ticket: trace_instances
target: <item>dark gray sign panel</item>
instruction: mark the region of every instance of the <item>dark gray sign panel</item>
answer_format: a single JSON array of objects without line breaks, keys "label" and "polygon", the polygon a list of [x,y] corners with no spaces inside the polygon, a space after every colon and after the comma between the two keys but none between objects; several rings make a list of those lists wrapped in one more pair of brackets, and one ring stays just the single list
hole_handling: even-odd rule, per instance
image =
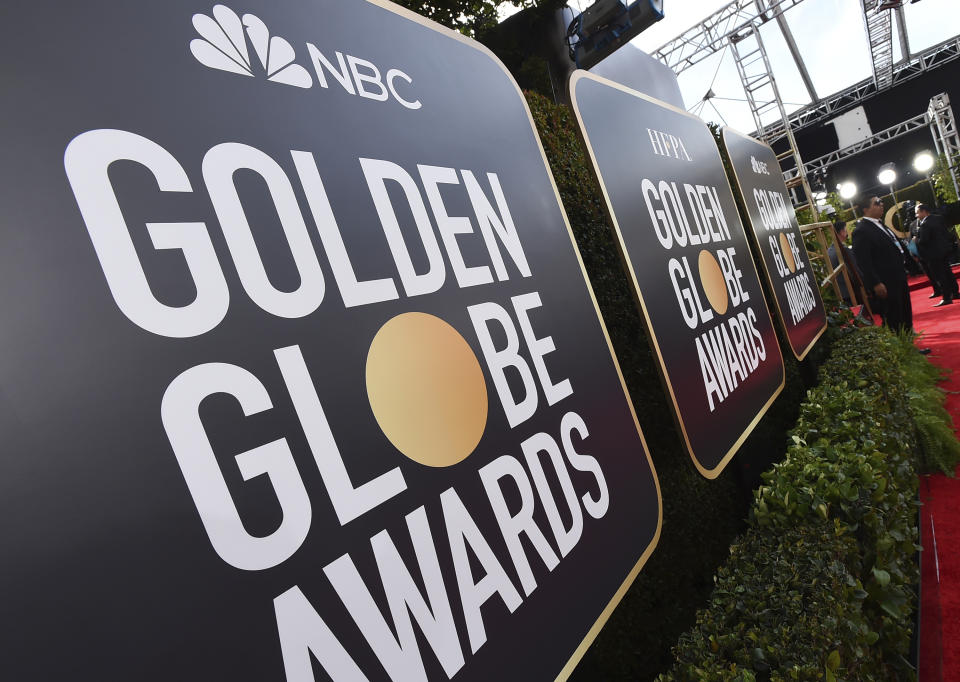
[{"label": "dark gray sign panel", "polygon": [[670,67],[631,44],[627,44],[618,49],[596,65],[590,68],[589,72],[621,84],[682,109],[684,104],[677,76]]},{"label": "dark gray sign panel", "polygon": [[770,287],[774,294],[779,317],[795,357],[800,361],[804,358],[825,330],[827,325],[826,314],[816,277],[812,269],[792,203],[789,197],[775,152],[768,145],[725,126],[722,130],[722,140],[731,162],[740,194],[750,218],[753,243],[760,253]]},{"label": "dark gray sign panel", "polygon": [[493,678],[544,679],[567,674],[651,552],[659,535],[661,503],[654,472],[521,93],[498,61],[478,45],[385,2],[243,1],[226,6],[194,2],[7,3],[0,31],[5,105],[0,112],[0,390],[3,645],[2,676],[10,680],[312,680]]},{"label": "dark gray sign panel", "polygon": [[618,244],[650,334],[679,427],[695,466],[707,479],[718,476],[784,386],[784,367],[775,332],[715,141],[707,126],[693,115],[603,78],[579,70],[570,78],[571,99],[618,238]]}]

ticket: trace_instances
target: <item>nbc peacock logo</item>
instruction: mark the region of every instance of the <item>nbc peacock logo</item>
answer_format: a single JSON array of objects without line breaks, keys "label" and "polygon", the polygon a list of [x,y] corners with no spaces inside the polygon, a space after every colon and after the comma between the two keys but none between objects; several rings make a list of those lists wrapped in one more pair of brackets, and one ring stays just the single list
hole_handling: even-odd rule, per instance
[{"label": "nbc peacock logo", "polygon": [[[260,18],[248,13],[241,17],[225,5],[215,5],[212,10],[212,17],[199,13],[193,15],[192,23],[200,37],[190,41],[191,54],[202,64],[208,67],[250,77],[266,76],[267,80],[303,88],[310,88],[313,84],[310,73],[301,65],[294,63],[296,56],[294,49],[288,41],[278,36],[271,36],[268,28]],[[251,59],[248,41],[257,61]]]}]

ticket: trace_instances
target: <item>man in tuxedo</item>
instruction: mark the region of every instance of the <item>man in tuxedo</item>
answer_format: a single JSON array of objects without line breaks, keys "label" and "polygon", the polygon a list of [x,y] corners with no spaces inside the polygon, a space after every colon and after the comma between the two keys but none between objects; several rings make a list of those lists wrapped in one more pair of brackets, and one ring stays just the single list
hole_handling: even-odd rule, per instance
[{"label": "man in tuxedo", "polygon": [[932,291],[928,298],[933,299],[942,297],[942,293],[940,289],[940,282],[931,272],[929,265],[919,252],[919,248],[917,244],[919,229],[919,221],[915,216],[915,208],[916,202],[908,201],[904,206],[907,210],[908,218],[912,216],[909,222],[909,228],[910,240],[907,245],[911,253],[915,256],[928,280],[931,283]]},{"label": "man in tuxedo", "polygon": [[944,298],[934,306],[939,307],[952,304],[954,298],[960,296],[956,279],[953,274],[949,264],[949,256],[952,249],[952,244],[941,216],[931,213],[928,207],[922,203],[916,205],[916,213],[918,221],[917,247],[922,258],[927,262],[930,272],[930,276],[935,290],[939,290]]},{"label": "man in tuxedo", "polygon": [[882,201],[876,196],[858,199],[857,205],[864,217],[857,222],[852,239],[852,249],[861,272],[863,281],[868,291],[874,293],[875,311],[880,313],[886,326],[895,332],[912,330],[912,311],[905,267],[906,249],[893,232],[881,222],[884,211]]}]

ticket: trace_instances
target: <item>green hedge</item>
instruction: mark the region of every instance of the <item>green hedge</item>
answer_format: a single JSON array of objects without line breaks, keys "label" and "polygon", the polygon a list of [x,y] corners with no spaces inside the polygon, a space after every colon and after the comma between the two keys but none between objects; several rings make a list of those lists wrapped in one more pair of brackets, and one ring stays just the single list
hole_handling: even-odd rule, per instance
[{"label": "green hedge", "polygon": [[[904,657],[909,644],[915,565],[915,463],[918,459],[951,471],[958,447],[943,416],[928,407],[943,400],[932,384],[936,374],[906,339],[898,340],[879,328],[852,332],[849,313],[830,311],[828,331],[803,363],[796,362],[778,330],[786,368],[786,389],[741,448],[729,469],[716,480],[707,482],[694,470],[676,433],[655,362],[604,211],[604,206],[568,110],[532,92],[526,95],[580,251],[657,468],[664,503],[664,530],[658,547],[572,676],[573,680],[648,679],[673,666],[663,679],[908,679],[912,673]],[[806,394],[835,340],[848,333],[821,372],[822,383]],[[918,453],[918,443],[927,441],[926,454]],[[709,599],[710,606],[697,614],[695,610]],[[675,659],[669,652],[680,636]]]},{"label": "green hedge", "polygon": [[856,541],[827,523],[788,529],[777,535],[751,528],[731,549],[731,560],[718,572],[717,585],[707,610],[701,613],[697,628],[683,638],[680,648],[686,656],[671,674],[660,679],[752,681],[758,679],[820,679],[841,668],[844,655],[850,655],[848,642],[860,642],[861,651],[868,650],[873,634],[859,604],[864,593],[856,577],[849,572],[845,559],[856,552]]},{"label": "green hedge", "polygon": [[663,498],[663,532],[656,550],[574,672],[571,680],[651,679],[672,664],[671,647],[693,623],[696,610],[713,590],[713,575],[728,553],[730,544],[743,529],[753,490],[760,484],[760,473],[782,456],[786,433],[794,424],[807,387],[815,381],[817,364],[826,355],[835,331],[833,326],[802,364],[796,361],[785,339],[777,331],[786,371],[786,387],[748,438],[726,471],[713,482],[702,477],[694,468],[675,429],[672,413],[660,381],[659,371],[616,246],[600,193],[591,171],[570,110],[534,93],[526,92],[527,99],[574,235],[654,462]]},{"label": "green hedge", "polygon": [[909,338],[899,345],[900,353],[898,367],[907,385],[910,410],[916,429],[920,448],[920,468],[923,473],[940,472],[952,477],[960,460],[960,444],[954,434],[952,418],[944,406],[945,392],[936,385],[948,372],[929,363],[924,356],[914,352]]},{"label": "green hedge", "polygon": [[[915,672],[907,660],[911,640],[917,580],[917,470],[922,461],[943,468],[956,466],[958,449],[939,391],[933,383],[941,374],[916,352],[910,337],[897,338],[884,329],[873,327],[854,330],[835,344],[831,358],[821,368],[821,383],[809,392],[793,432],[786,459],[764,474],[764,483],[755,493],[748,529],[718,573],[716,587],[706,608],[697,613],[697,626],[682,636],[674,651],[677,663],[660,680],[915,680]],[[935,462],[922,453],[933,443],[943,458]],[[921,419],[938,425],[924,436]]]},{"label": "green hedge", "polygon": [[663,532],[657,548],[575,671],[571,680],[651,679],[672,664],[671,648],[679,636],[693,624],[696,611],[713,590],[713,575],[728,553],[729,545],[743,529],[753,490],[760,483],[760,473],[782,456],[787,431],[792,427],[807,387],[815,378],[815,365],[827,353],[834,330],[824,337],[804,363],[797,363],[783,337],[779,340],[785,361],[786,388],[748,438],[727,470],[715,481],[706,480],[694,468],[678,436],[650,346],[606,216],[602,198],[591,171],[570,110],[534,93],[525,93],[560,194],[654,462],[660,483],[664,510]]}]

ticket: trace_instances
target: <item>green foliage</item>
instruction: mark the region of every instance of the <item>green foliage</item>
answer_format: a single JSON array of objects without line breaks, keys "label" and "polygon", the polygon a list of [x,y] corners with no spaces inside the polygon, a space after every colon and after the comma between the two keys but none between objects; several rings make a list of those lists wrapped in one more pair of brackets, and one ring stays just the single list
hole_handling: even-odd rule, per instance
[{"label": "green foliage", "polygon": [[[822,255],[820,242],[815,232],[805,233],[803,240],[806,250],[809,256],[814,277],[817,282],[824,282],[833,270],[833,266],[826,255]],[[820,293],[826,310],[830,310],[841,304],[840,299],[832,285],[821,288]],[[826,226],[823,230],[828,249],[833,243],[833,230],[832,226]]]},{"label": "green foliage", "polygon": [[833,325],[803,363],[796,362],[784,338],[778,338],[786,369],[786,388],[758,424],[726,471],[714,481],[706,480],[694,469],[674,426],[671,409],[663,391],[656,359],[647,338],[630,283],[625,275],[604,204],[569,110],[536,93],[525,93],[582,258],[658,473],[663,502],[664,530],[657,548],[573,674],[571,680],[650,679],[673,662],[669,650],[681,633],[692,626],[697,606],[705,601],[713,587],[712,576],[727,555],[731,541],[741,531],[750,500],[750,492],[759,482],[759,474],[781,455],[786,432],[793,425],[807,386],[813,382],[816,364],[825,355],[839,327]]},{"label": "green foliage", "polygon": [[883,328],[864,328],[839,343],[830,361],[823,366],[823,382],[809,393],[793,433],[786,460],[764,476],[766,484],[757,491],[751,519],[757,527],[773,531],[822,519],[837,519],[845,531],[856,536],[861,554],[854,569],[869,592],[863,606],[880,636],[881,647],[891,654],[905,655],[909,644],[912,589],[916,571],[913,554],[915,549],[916,445],[907,389],[898,367],[900,342]]},{"label": "green foliage", "polygon": [[836,213],[834,219],[844,219],[845,221],[851,219],[844,216],[846,210],[843,204],[843,201],[835,190],[827,193],[825,200],[826,204],[833,207]]},{"label": "green foliage", "polygon": [[[843,201],[836,191],[828,192],[822,203],[818,205],[818,217],[814,219],[812,210],[808,207],[802,208],[796,212],[799,225],[806,225],[824,221],[833,222],[839,219],[848,222],[854,219],[853,211],[849,206],[845,206]],[[833,208],[834,213],[830,214],[827,210],[828,206]]]},{"label": "green foliage", "polygon": [[923,473],[940,472],[952,477],[960,460],[960,445],[954,433],[952,417],[944,407],[945,392],[935,385],[950,372],[932,364],[923,356],[915,352],[913,334],[902,334],[899,339],[899,364],[908,391],[910,412],[916,426],[920,449],[920,468]]},{"label": "green foliage", "polygon": [[501,5],[505,4],[504,0],[392,0],[398,4],[440,24],[469,36],[473,37],[495,26],[498,22],[497,10]]},{"label": "green foliage", "polygon": [[[909,186],[896,189],[897,198],[900,203],[909,200],[926,203],[931,205],[935,204],[934,197],[934,191],[929,181],[924,179]],[[892,205],[892,195],[890,195],[890,205]]]},{"label": "green foliage", "polygon": [[799,225],[807,225],[815,222],[819,222],[819,218],[815,220],[813,216],[813,213],[810,207],[804,207],[796,211],[796,215]]},{"label": "green foliage", "polygon": [[945,155],[940,154],[930,175],[934,183],[937,195],[946,203],[953,202],[959,199],[950,174],[950,165]]},{"label": "green foliage", "polygon": [[398,4],[438,23],[471,37],[482,39],[483,35],[495,27],[500,20],[499,11],[503,6],[518,8],[536,7],[547,13],[565,6],[564,0],[392,0]]},{"label": "green foliage", "polygon": [[[858,220],[858,215],[850,205],[842,200],[837,192],[830,192],[825,199],[826,203],[834,208],[836,212],[833,216],[828,216],[820,209],[820,221],[831,221],[842,220],[849,224]],[[896,197],[899,203],[909,200],[934,204],[934,193],[928,181],[924,179],[912,185],[896,189]],[[814,222],[810,208],[803,208],[797,212],[798,221],[800,225],[810,224]],[[884,202],[885,211],[894,204],[893,194],[886,194],[881,197]],[[894,226],[898,229],[902,230],[898,217],[894,219]],[[851,224],[848,229],[852,228]]]},{"label": "green foliage", "polygon": [[660,680],[724,680],[744,682],[760,679],[795,680],[838,679],[867,666],[876,667],[871,646],[879,636],[871,629],[861,607],[865,593],[859,580],[846,568],[846,559],[856,553],[856,543],[850,535],[837,530],[834,523],[825,522],[802,528],[789,528],[779,535],[751,529],[731,547],[731,558],[718,572],[717,583],[708,607],[698,614],[697,628],[682,636],[678,650],[704,652],[694,660],[683,659],[670,674],[661,676]]},{"label": "green foliage", "polygon": [[698,614],[696,628],[681,638],[675,649],[676,665],[660,680],[716,680],[915,679],[915,672],[906,661],[911,636],[917,568],[916,487],[917,440],[913,417],[924,407],[912,404],[918,387],[928,391],[937,375],[916,361],[926,362],[906,339],[898,339],[884,329],[843,327],[848,332],[836,343],[830,359],[821,367],[821,383],[809,391],[790,439],[786,459],[764,474],[750,511],[749,529],[717,576],[717,586],[707,607]]},{"label": "green foliage", "polygon": [[[663,494],[664,530],[658,547],[571,678],[575,680],[648,679],[673,664],[662,680],[768,680],[913,679],[913,672],[905,661],[912,624],[915,542],[916,464],[920,441],[940,442],[944,452],[955,453],[957,445],[942,435],[950,421],[924,401],[943,399],[932,385],[937,375],[911,345],[876,327],[859,329],[848,310],[828,306],[828,330],[804,363],[796,363],[783,337],[779,339],[786,366],[786,389],[746,441],[728,471],[712,482],[696,474],[673,428],[671,414],[660,387],[655,360],[633,301],[600,195],[569,112],[537,94],[526,95],[582,257],[655,462]],[[752,488],[751,467],[763,470],[782,457],[784,441],[791,443],[785,459],[765,473],[752,501],[746,533],[731,547],[746,486]],[[806,393],[813,370],[833,346],[836,350],[820,370],[820,385]],[[676,647],[673,661],[667,653],[669,645],[695,624]],[[709,606],[693,616],[696,605],[705,602],[712,587]],[[939,416],[928,429],[920,423],[929,415]],[[713,584],[709,578],[728,555]],[[924,445],[925,462],[934,460]],[[950,462],[940,453],[937,465]]]},{"label": "green foliage", "polygon": [[526,96],[569,222],[575,236],[596,297],[615,344],[624,348],[626,354],[619,358],[625,375],[642,375],[647,383],[640,391],[641,396],[653,399],[660,389],[652,354],[635,305],[632,292],[624,275],[620,256],[614,243],[604,204],[583,145],[577,135],[572,113],[567,107],[559,106],[539,94],[528,92]]},{"label": "green foliage", "polygon": [[748,499],[729,476],[709,482],[695,470],[676,433],[674,422],[660,382],[657,365],[619,255],[601,195],[569,109],[558,105],[537,93],[525,93],[577,244],[649,447],[654,456],[663,499],[664,528],[688,528],[689,534],[664,533],[654,553],[573,675],[576,680],[650,678],[670,662],[669,648],[680,634],[691,625],[697,604],[708,596],[713,572],[725,555],[730,542],[740,530]]}]

